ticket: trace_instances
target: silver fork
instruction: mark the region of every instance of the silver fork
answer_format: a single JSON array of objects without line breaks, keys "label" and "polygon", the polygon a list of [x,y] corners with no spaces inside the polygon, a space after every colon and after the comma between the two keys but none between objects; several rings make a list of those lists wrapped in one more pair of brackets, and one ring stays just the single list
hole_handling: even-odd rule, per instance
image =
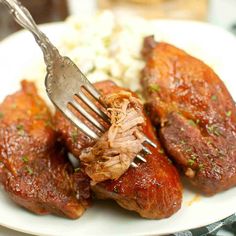
[{"label": "silver fork", "polygon": [[[84,133],[92,139],[98,139],[101,134],[106,131],[105,127],[100,123],[75,100],[74,96],[76,96],[94,112],[107,123],[110,121],[109,117],[91,101],[91,99],[83,92],[82,88],[86,90],[97,101],[103,106],[100,101],[100,94],[82,73],[75,64],[74,62],[67,57],[62,57],[57,49],[49,40],[44,33],[39,30],[30,13],[18,0],[0,0],[3,3],[9,8],[11,13],[18,24],[32,33],[37,43],[40,47],[43,53],[45,63],[47,67],[47,73],[45,81],[46,89],[49,97],[55,106]],[[100,132],[96,132],[91,129],[75,115],[71,108],[71,106],[86,118]],[[156,147],[156,144],[152,142],[149,138],[145,137],[145,142],[151,146]],[[151,154],[151,151],[144,144],[142,152],[145,154]],[[144,162],[146,162],[145,157],[140,153],[135,157]],[[139,166],[134,162],[132,162],[131,166],[135,167]]]}]

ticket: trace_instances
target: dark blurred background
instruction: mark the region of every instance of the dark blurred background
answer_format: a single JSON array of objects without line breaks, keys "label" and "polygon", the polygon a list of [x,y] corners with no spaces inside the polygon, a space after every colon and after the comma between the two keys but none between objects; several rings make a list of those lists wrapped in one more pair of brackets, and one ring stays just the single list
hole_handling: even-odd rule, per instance
[{"label": "dark blurred background", "polygon": [[[160,18],[177,19],[185,19],[205,21],[218,25],[232,32],[236,33],[236,0],[20,0],[31,12],[37,23],[51,22],[64,20],[69,14],[75,14],[84,15],[93,14],[98,9],[109,9],[115,12],[118,16],[122,16],[126,14],[131,15],[138,15],[142,17],[156,19]],[[7,11],[0,3],[0,39],[2,39],[11,33],[19,29],[19,28]]]},{"label": "dark blurred background", "polygon": [[[65,19],[68,15],[69,14],[67,0],[20,0],[24,6],[26,6],[30,11],[34,18],[38,24],[49,22],[60,21]],[[17,25],[12,18],[8,12],[6,7],[0,4],[0,39],[5,37],[13,32],[14,32],[20,29],[20,26]]]}]

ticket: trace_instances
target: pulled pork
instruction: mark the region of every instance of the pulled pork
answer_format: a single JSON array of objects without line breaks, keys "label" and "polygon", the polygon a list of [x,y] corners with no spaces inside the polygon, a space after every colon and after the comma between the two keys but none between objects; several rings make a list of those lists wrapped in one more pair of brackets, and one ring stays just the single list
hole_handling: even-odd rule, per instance
[{"label": "pulled pork", "polygon": [[104,133],[102,137],[97,141],[93,147],[86,148],[82,153],[80,157],[81,160],[85,166],[85,171],[92,180],[92,185],[109,179],[117,179],[127,170],[137,154],[142,150],[142,144],[145,140],[142,128],[145,123],[141,101],[133,96],[130,92],[122,91],[123,92],[109,94],[102,99],[108,108],[107,110],[111,120],[111,125],[108,131]]}]

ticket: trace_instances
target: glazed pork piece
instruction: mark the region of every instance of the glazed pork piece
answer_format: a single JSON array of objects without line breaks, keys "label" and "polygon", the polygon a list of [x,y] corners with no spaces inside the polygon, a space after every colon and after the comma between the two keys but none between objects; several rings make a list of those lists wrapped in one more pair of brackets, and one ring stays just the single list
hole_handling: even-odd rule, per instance
[{"label": "glazed pork piece", "polygon": [[[149,147],[153,154],[146,156],[147,163],[139,163],[139,167],[135,168],[130,167],[122,176],[114,180],[107,180],[91,186],[92,188],[98,198],[107,199],[114,199],[118,204],[127,209],[138,213],[143,217],[157,219],[165,218],[170,216],[180,209],[182,200],[182,188],[178,174],[175,168],[167,158],[155,137],[153,129],[147,117],[143,114],[145,118],[145,125],[143,125],[143,133],[156,143],[158,147],[156,149],[149,146]],[[76,129],[76,140],[71,131],[75,131],[75,129],[71,123],[65,119],[63,115],[59,112],[57,112],[55,117],[57,130],[61,133],[61,138],[65,143],[69,151],[79,158],[83,147],[87,147],[95,144],[91,140],[85,141],[86,140],[83,133]],[[104,96],[112,94],[118,94],[121,92],[130,92],[117,86],[114,83],[107,81],[98,83],[95,86]],[[72,144],[72,139],[74,143]]]},{"label": "glazed pork piece", "polygon": [[85,167],[85,171],[93,181],[93,185],[100,182],[110,179],[112,180],[117,179],[128,170],[136,155],[139,154],[143,147],[142,144],[144,143],[145,139],[143,132],[143,127],[145,123],[145,118],[143,114],[143,107],[140,100],[132,95],[132,93],[127,91],[120,91],[115,93],[111,93],[101,98],[101,99],[108,109],[107,108],[107,113],[110,118],[111,122],[110,126],[106,132],[96,141],[96,144],[82,151],[80,158],[81,161]]},{"label": "glazed pork piece", "polygon": [[160,131],[160,136],[163,144],[168,153],[173,159],[195,187],[207,195],[212,195],[230,188],[236,186],[236,113],[235,104],[227,89],[221,80],[208,66],[201,61],[189,55],[185,52],[173,46],[166,43],[156,43],[153,37],[147,37],[144,43],[143,54],[146,61],[146,65],[143,72],[142,83],[147,101],[146,107],[153,122]]},{"label": "glazed pork piece", "polygon": [[14,94],[7,97],[0,106],[0,166],[0,182],[13,201],[27,209],[37,214],[47,214],[52,213],[71,218],[77,218],[81,216],[89,204],[90,191],[88,178],[81,172],[74,173],[74,169],[69,162],[64,150],[56,142],[57,137],[53,127],[51,114],[42,99],[38,96],[34,84],[23,80],[22,85],[22,89]]}]

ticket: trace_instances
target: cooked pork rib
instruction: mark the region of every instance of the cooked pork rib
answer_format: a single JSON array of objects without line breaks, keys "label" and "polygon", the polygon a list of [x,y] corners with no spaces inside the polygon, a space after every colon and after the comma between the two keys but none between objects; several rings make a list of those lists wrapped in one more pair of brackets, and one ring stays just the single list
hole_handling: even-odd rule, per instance
[{"label": "cooked pork rib", "polygon": [[38,96],[34,84],[24,81],[22,81],[22,90],[12,95],[8,96],[0,106],[0,112],[1,116],[0,125],[0,161],[2,164],[0,166],[0,180],[6,191],[13,200],[20,205],[37,214],[47,214],[52,213],[72,218],[77,218],[81,216],[88,204],[89,196],[89,179],[81,172],[74,173],[74,170],[68,160],[63,149],[56,144],[56,133],[53,129],[51,116],[49,111],[42,99]]},{"label": "cooked pork rib", "polygon": [[183,51],[173,46],[166,43],[156,43],[152,37],[147,37],[144,44],[143,54],[146,59],[146,66],[143,73],[142,82],[147,101],[147,108],[153,122],[157,127],[161,126],[160,135],[162,142],[169,154],[182,170],[192,184],[200,190],[208,195],[212,195],[216,193],[227,189],[236,185],[236,114],[235,103],[223,83],[211,68],[210,68],[201,61],[189,55]]},{"label": "cooked pork rib", "polygon": [[92,180],[94,184],[110,179],[117,179],[127,171],[135,157],[142,149],[142,144],[145,140],[142,128],[145,122],[145,118],[143,115],[141,101],[135,97],[130,92],[122,91],[121,92],[111,93],[103,98],[102,97],[103,103],[107,108],[108,114],[111,119],[111,125],[109,128],[96,143],[96,144],[82,151],[80,159],[85,166],[85,171]]},{"label": "cooked pork rib", "polygon": [[[127,209],[138,212],[142,217],[159,219],[171,216],[173,214],[181,207],[182,195],[182,188],[177,171],[167,158],[155,137],[153,129],[147,117],[143,114],[146,121],[143,130],[144,134],[156,143],[158,147],[157,149],[150,147],[152,154],[146,156],[147,163],[139,163],[138,168],[129,168],[121,177],[116,180],[108,180],[92,186],[92,188],[99,198],[108,198],[116,200],[118,204]],[[58,112],[55,117],[57,128],[69,151],[79,158],[81,151],[78,147],[83,148],[81,147],[91,146],[93,142],[85,142],[84,134],[77,130],[76,144],[71,145],[71,140],[75,138],[71,137],[71,131],[75,129],[72,124],[68,121]],[[128,91],[118,87],[113,83],[108,81],[95,84],[97,88],[105,97],[111,93],[118,93]]]}]

